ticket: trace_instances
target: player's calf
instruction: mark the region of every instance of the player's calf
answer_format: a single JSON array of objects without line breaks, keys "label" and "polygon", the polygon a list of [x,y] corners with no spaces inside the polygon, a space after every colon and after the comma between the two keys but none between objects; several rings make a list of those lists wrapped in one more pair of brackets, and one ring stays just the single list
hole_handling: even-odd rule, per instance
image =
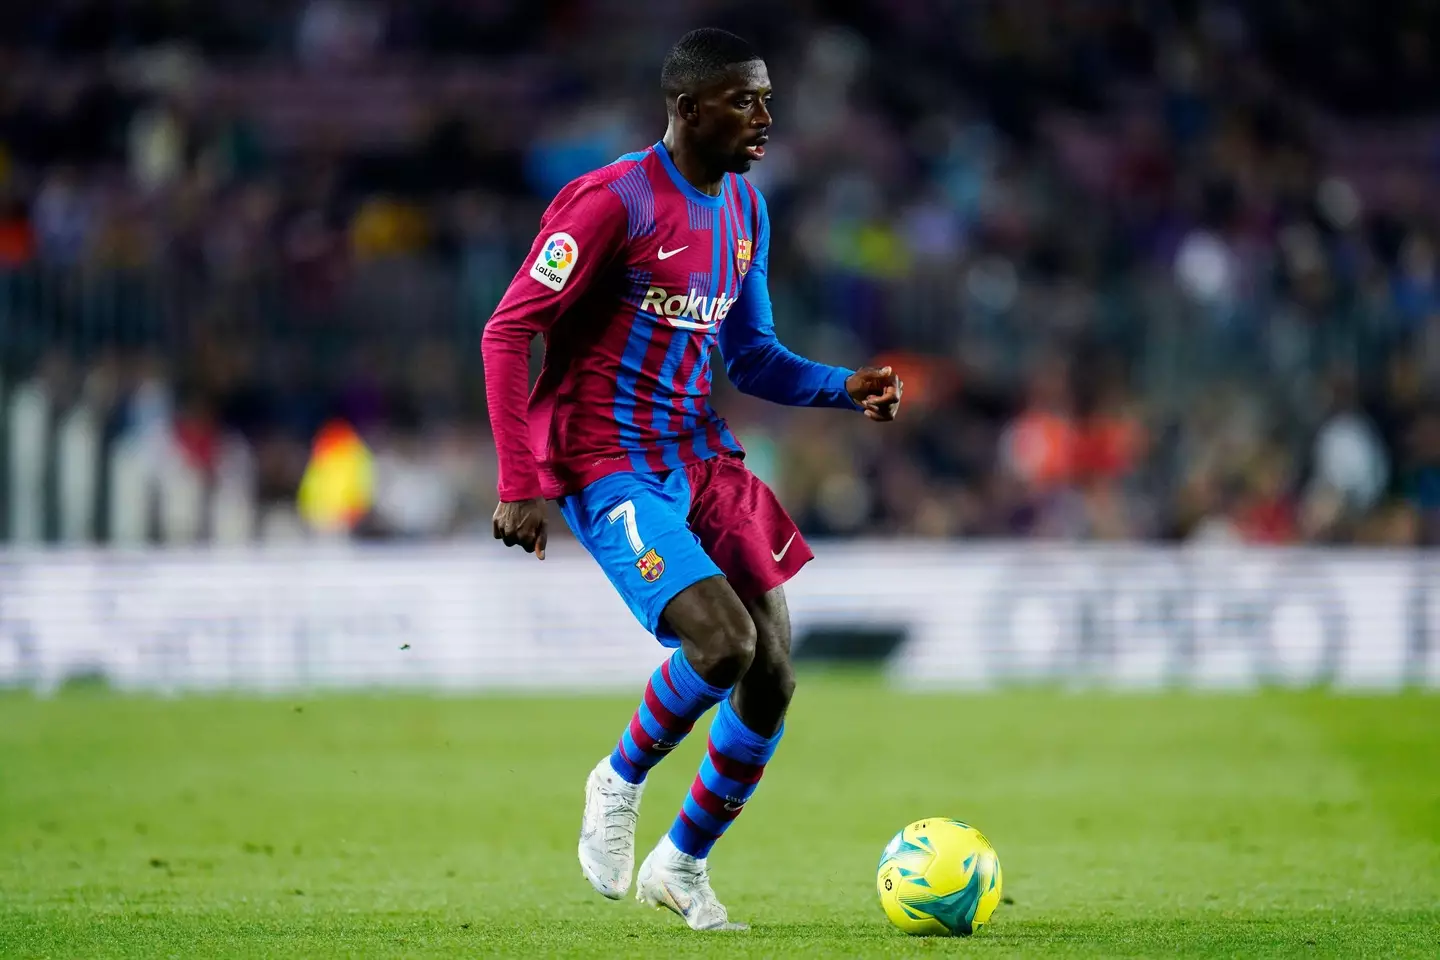
[{"label": "player's calf", "polygon": [[788,659],[774,661],[757,658],[730,696],[737,713],[751,729],[766,737],[772,735],[780,729],[796,688],[796,680],[793,668]]},{"label": "player's calf", "polygon": [[787,603],[782,588],[778,587],[745,604],[757,631],[756,654],[749,669],[734,690],[732,698],[736,711],[748,727],[764,736],[772,736],[779,730],[794,694],[796,679],[790,656],[791,632]]},{"label": "player's calf", "polygon": [[647,683],[640,702],[612,752],[610,762],[616,775],[631,784],[642,784],[650,770],[674,749],[692,729],[697,719],[729,693],[729,689],[708,684],[691,664],[684,651],[675,652],[653,672]]}]

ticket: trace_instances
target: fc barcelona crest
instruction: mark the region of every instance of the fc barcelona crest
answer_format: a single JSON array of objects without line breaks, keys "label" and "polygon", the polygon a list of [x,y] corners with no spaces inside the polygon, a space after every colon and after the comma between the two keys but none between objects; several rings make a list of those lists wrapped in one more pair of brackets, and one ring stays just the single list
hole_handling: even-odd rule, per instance
[{"label": "fc barcelona crest", "polygon": [[653,583],[663,574],[665,567],[663,558],[652,548],[637,560],[635,565],[644,580]]},{"label": "fc barcelona crest", "polygon": [[745,238],[739,238],[737,248],[737,266],[741,276],[746,273],[751,264],[752,256],[752,240]]}]

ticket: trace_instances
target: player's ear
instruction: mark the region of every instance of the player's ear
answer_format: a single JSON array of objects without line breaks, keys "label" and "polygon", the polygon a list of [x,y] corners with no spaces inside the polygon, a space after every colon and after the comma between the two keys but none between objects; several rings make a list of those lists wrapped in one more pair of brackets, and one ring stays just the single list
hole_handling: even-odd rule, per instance
[{"label": "player's ear", "polygon": [[686,93],[682,93],[676,97],[675,104],[676,115],[683,121],[693,123],[698,120],[699,106],[698,98]]}]

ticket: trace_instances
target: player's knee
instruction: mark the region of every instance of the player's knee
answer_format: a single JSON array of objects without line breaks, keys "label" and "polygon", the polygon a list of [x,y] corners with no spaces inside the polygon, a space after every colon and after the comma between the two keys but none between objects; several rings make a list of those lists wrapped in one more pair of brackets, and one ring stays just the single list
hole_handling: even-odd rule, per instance
[{"label": "player's knee", "polygon": [[672,629],[680,636],[687,659],[706,682],[719,687],[732,687],[749,669],[756,656],[757,630],[749,612],[722,577],[714,577],[697,583],[682,592],[666,607],[665,618]]},{"label": "player's knee", "polygon": [[713,611],[702,637],[694,638],[699,662],[694,664],[697,670],[711,685],[725,687],[733,686],[748,671],[755,656],[757,637],[755,626],[738,602],[732,611],[729,605],[723,605]]},{"label": "player's knee", "polygon": [[731,686],[747,673],[755,657],[757,638],[756,627],[741,607],[738,616],[727,616],[720,625],[714,644],[717,653],[716,674],[721,678],[716,685]]}]

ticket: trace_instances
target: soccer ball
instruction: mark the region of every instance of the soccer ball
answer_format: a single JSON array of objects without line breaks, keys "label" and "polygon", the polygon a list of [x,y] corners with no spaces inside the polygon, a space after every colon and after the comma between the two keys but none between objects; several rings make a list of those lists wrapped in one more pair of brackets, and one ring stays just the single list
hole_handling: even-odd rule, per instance
[{"label": "soccer ball", "polygon": [[884,849],[878,866],[877,889],[885,914],[900,930],[913,935],[968,935],[990,920],[1002,897],[1002,876],[997,854],[983,833],[962,822],[946,818],[929,818],[905,826]]}]

